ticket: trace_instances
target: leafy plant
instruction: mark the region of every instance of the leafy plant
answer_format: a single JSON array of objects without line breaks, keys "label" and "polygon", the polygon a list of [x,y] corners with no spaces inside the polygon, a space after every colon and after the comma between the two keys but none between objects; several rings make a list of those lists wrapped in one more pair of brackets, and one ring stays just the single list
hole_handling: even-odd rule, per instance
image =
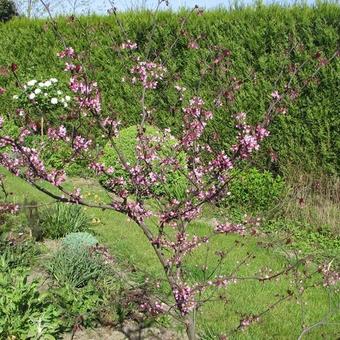
[{"label": "leafy plant", "polygon": [[38,288],[38,281],[29,282],[27,272],[19,267],[10,271],[4,271],[0,270],[0,334],[2,338],[7,339],[52,339],[59,333],[61,325],[60,316],[60,310],[49,302],[48,295],[40,294]]},{"label": "leafy plant", "polygon": [[319,262],[321,263],[326,260],[331,260],[338,257],[338,254],[340,246],[340,239],[339,235],[334,235],[331,231],[324,229],[319,230],[314,230],[312,226],[302,222],[285,218],[277,218],[277,219],[266,221],[262,227],[263,230],[267,232],[276,233],[279,235],[285,234],[290,241],[288,242],[287,247],[301,252],[305,255],[309,255],[313,254],[313,258],[315,262]]},{"label": "leafy plant", "polygon": [[99,310],[101,309],[102,299],[102,294],[93,283],[79,289],[68,285],[52,290],[54,304],[59,306],[62,312],[62,321],[64,330],[69,331],[76,325],[87,327],[93,327],[98,324],[99,316]]},{"label": "leafy plant", "polygon": [[26,268],[30,266],[34,257],[38,252],[38,250],[34,243],[30,241],[19,242],[17,243],[12,243],[8,241],[0,241],[0,270],[9,272],[15,268],[18,267]]},{"label": "leafy plant", "polygon": [[0,0],[0,21],[4,21],[4,22],[8,21],[13,18],[13,17],[18,15],[17,9],[15,4],[14,1],[10,0]]},{"label": "leafy plant", "polygon": [[101,277],[105,272],[105,265],[100,255],[95,254],[85,247],[63,247],[55,253],[47,264],[47,269],[60,286],[64,286],[69,285],[77,288],[86,286],[91,280],[95,280]]},{"label": "leafy plant", "polygon": [[239,210],[245,212],[258,213],[268,211],[274,207],[278,202],[278,201],[283,194],[285,189],[285,184],[283,178],[279,176],[274,177],[274,175],[268,171],[262,172],[254,168],[250,168],[245,170],[236,171],[232,172],[234,177],[231,181],[229,187],[230,196],[223,203],[232,210]]},{"label": "leafy plant", "polygon": [[[62,113],[68,106],[72,99],[68,93],[65,94],[65,86],[63,87],[56,78],[51,78],[46,80],[40,81],[33,79],[27,82],[23,87],[19,93],[13,96],[13,100],[16,101],[18,106],[24,108],[29,108],[38,117],[43,117],[48,114],[50,120],[57,113]],[[44,129],[42,125],[40,129]]]},{"label": "leafy plant", "polygon": [[74,232],[87,231],[89,228],[89,220],[83,210],[81,206],[62,204],[58,204],[51,209],[46,209],[41,215],[40,222],[44,238],[48,238],[55,239],[63,237],[68,234]]}]

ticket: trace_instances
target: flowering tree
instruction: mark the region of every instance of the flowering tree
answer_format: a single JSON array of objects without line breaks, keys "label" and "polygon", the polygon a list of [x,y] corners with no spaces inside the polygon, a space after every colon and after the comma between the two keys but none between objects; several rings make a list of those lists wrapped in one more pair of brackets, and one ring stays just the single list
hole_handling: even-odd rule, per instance
[{"label": "flowering tree", "polygon": [[[256,233],[256,222],[249,220],[241,224],[227,223],[217,223],[206,236],[198,236],[188,231],[191,222],[199,217],[205,204],[214,203],[228,196],[228,186],[232,178],[232,169],[249,160],[260,147],[263,140],[270,135],[269,126],[276,115],[285,113],[289,103],[297,92],[291,82],[301,69],[297,66],[283,87],[268,94],[269,103],[261,121],[253,125],[249,123],[245,112],[235,113],[235,127],[238,132],[232,147],[225,150],[216,149],[206,134],[206,128],[214,119],[213,111],[206,106],[204,99],[197,95],[187,99],[185,87],[176,79],[173,85],[178,93],[178,100],[182,105],[182,131],[172,145],[171,152],[159,151],[172,137],[169,128],[154,137],[147,133],[147,126],[152,120],[152,108],[147,107],[147,97],[165,81],[168,87],[172,79],[164,61],[157,56],[151,60],[149,53],[144,54],[144,59],[138,52],[139,47],[136,42],[127,39],[120,44],[121,57],[131,66],[123,82],[140,88],[140,122],[137,129],[136,146],[136,164],[130,164],[116,142],[121,123],[114,114],[102,108],[100,88],[86,65],[86,56],[67,46],[57,56],[64,64],[64,71],[70,74],[68,89],[57,89],[58,80],[54,78],[44,81],[30,80],[23,85],[19,82],[19,92],[12,97],[19,104],[14,120],[19,129],[18,135],[6,135],[6,119],[0,116],[0,164],[7,169],[56,201],[120,212],[132,219],[143,232],[163,269],[172,297],[169,301],[146,299],[140,307],[153,315],[168,313],[184,322],[189,339],[196,339],[194,314],[205,302],[204,296],[208,291],[235,284],[240,280],[253,279],[261,282],[274,279],[296,268],[300,261],[285,268],[280,272],[249,278],[241,277],[235,272],[217,276],[216,269],[208,272],[204,267],[204,278],[199,282],[191,283],[184,265],[187,257],[218,235]],[[83,198],[81,188],[65,189],[64,184],[67,178],[66,165],[84,159],[94,178],[105,176],[105,189],[110,199],[99,203]],[[39,134],[39,115],[45,117],[48,137],[56,149],[68,147],[69,152],[60,169],[52,169],[45,165],[40,154],[46,142],[35,137]],[[154,190],[155,185],[166,185],[169,174],[179,171],[186,179],[186,190],[177,198],[170,194]],[[100,161],[100,152],[97,147],[103,140],[110,143],[127,175],[123,177],[116,174],[113,167]],[[220,48],[208,68],[217,74],[222,73],[229,61],[230,51]],[[228,93],[218,90],[214,101],[216,106],[220,106],[224,96],[235,96],[239,85],[235,78]],[[333,272],[329,266],[322,269],[325,276],[325,284],[335,284],[339,279],[339,275]],[[241,318],[239,329],[243,329],[260,318],[256,314]],[[17,208],[11,204],[1,204],[1,212],[15,212]],[[188,37],[188,49],[200,49],[196,39]],[[219,264],[226,260],[225,254],[218,252]],[[179,155],[185,154],[185,166],[179,162]],[[17,68],[12,66],[13,75],[19,80]],[[312,76],[324,65],[318,63]],[[54,190],[43,184],[44,181],[54,185]],[[157,209],[151,207],[150,202],[157,202]],[[304,85],[299,88],[299,93],[303,91]],[[172,49],[177,45],[175,40]],[[92,129],[98,131],[94,135]]]}]

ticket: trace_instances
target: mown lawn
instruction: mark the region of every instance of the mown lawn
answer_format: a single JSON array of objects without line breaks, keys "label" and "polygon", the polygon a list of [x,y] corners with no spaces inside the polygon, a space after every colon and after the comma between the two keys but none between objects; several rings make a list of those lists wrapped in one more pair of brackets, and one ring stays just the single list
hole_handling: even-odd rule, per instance
[{"label": "mown lawn", "polygon": [[[286,295],[288,289],[299,289],[289,283],[299,279],[296,275],[291,274],[282,276],[277,280],[261,283],[257,281],[245,280],[232,284],[225,290],[218,291],[223,298],[208,302],[198,314],[198,326],[204,339],[215,339],[222,334],[228,335],[234,339],[296,339],[301,333],[304,328],[322,322],[305,335],[304,339],[335,339],[339,337],[340,321],[340,299],[338,294],[319,287],[308,288],[298,299],[291,298],[279,304],[268,312],[263,314],[259,321],[244,331],[232,332],[239,324],[241,318],[246,315],[260,314],[282,297]],[[270,268],[274,271],[281,271],[289,261],[295,261],[291,253],[288,257],[284,255],[284,248],[277,243],[268,248],[258,242],[268,242],[268,238],[258,237],[240,237],[232,235],[217,237],[210,242],[208,246],[203,246],[196,251],[186,264],[193,282],[202,275],[199,269],[202,265],[207,264],[209,268],[213,268],[217,260],[216,251],[221,250],[228,252],[227,259],[220,269],[221,273],[227,274],[233,272],[246,256],[254,257],[250,262],[240,267],[239,274],[245,276],[255,276],[261,269]],[[93,222],[93,229],[99,240],[109,248],[113,254],[123,262],[131,264],[141,272],[140,278],[151,277],[163,278],[162,271],[153,253],[151,246],[146,242],[143,234],[134,224],[121,214],[95,209],[86,209]],[[9,192],[13,192],[11,199],[17,202],[23,202],[25,198],[43,204],[48,204],[52,200],[17,178],[10,176],[6,178],[6,187]],[[89,195],[94,200],[106,199],[105,194],[96,183],[76,178],[70,180],[68,184],[81,187],[84,195]],[[211,219],[214,213],[207,209],[203,219],[190,226],[191,231],[197,234],[205,234],[207,230],[211,228]],[[315,267],[310,263],[310,268]]]}]

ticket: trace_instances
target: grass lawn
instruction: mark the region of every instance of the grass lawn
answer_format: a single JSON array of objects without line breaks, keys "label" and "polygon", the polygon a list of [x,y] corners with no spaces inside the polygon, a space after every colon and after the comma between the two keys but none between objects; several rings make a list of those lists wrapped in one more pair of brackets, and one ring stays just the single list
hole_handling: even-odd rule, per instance
[{"label": "grass lawn", "polygon": [[[309,288],[299,299],[291,298],[279,304],[269,312],[263,314],[259,321],[244,331],[231,333],[239,324],[241,317],[249,315],[258,314],[266,310],[268,306],[287,294],[288,289],[297,289],[295,284],[290,283],[300,279],[291,273],[280,277],[277,281],[263,282],[246,280],[230,285],[227,289],[218,291],[222,297],[206,304],[197,315],[198,326],[204,339],[215,339],[222,334],[228,335],[234,339],[296,339],[301,333],[304,327],[308,327],[322,321],[319,325],[305,335],[303,339],[335,339],[339,337],[340,321],[340,295],[322,288]],[[240,266],[239,274],[245,276],[256,275],[259,271],[269,267],[276,272],[282,270],[287,263],[293,260],[293,256],[284,256],[284,249],[277,243],[269,248],[259,245],[259,241],[263,241],[262,237],[242,237],[232,235],[216,237],[208,245],[197,249],[195,253],[188,259],[186,265],[191,277],[190,280],[194,281],[202,275],[199,268],[206,263],[209,268],[213,268],[217,260],[216,251],[221,250],[228,253],[227,258],[220,271],[226,274],[231,273],[250,253],[254,258],[248,263]],[[121,214],[95,209],[86,209],[93,222],[93,229],[99,240],[109,248],[113,254],[123,262],[131,264],[142,272],[141,279],[147,275],[151,277],[163,278],[162,272],[151,247],[145,240],[143,233],[138,229],[136,225]],[[26,197],[29,201],[34,200],[41,204],[49,203],[51,199],[17,178],[11,176],[6,178],[6,187],[8,191],[16,193],[10,199],[21,203]],[[93,200],[105,198],[104,193],[95,183],[76,178],[69,181],[68,185],[82,188],[83,195],[90,195]],[[204,215],[204,219],[190,226],[191,231],[204,235],[211,226],[209,221],[213,214],[207,211]],[[207,256],[207,246],[209,251]]]}]

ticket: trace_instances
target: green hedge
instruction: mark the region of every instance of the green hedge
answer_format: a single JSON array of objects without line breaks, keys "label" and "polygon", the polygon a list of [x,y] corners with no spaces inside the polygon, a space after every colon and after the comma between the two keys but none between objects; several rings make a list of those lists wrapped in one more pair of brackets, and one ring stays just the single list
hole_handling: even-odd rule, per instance
[{"label": "green hedge", "polygon": [[[312,70],[310,65],[316,62],[312,57],[319,51],[328,58],[339,48],[340,8],[337,4],[321,4],[314,7],[300,5],[285,7],[277,5],[248,7],[231,11],[221,10],[209,11],[200,16],[195,15],[190,18],[187,29],[195,36],[205,35],[204,39],[199,40],[200,50],[187,50],[188,38],[180,35],[177,46],[173,51],[169,67],[182,76],[181,84],[188,88],[188,95],[199,94],[207,101],[208,106],[213,106],[214,94],[221,84],[215,83],[213,75],[208,74],[199,91],[190,91],[198,88],[198,74],[197,67],[213,47],[217,45],[232,51],[231,60],[233,64],[230,74],[244,83],[234,103],[215,110],[215,121],[209,126],[210,132],[218,131],[222,137],[216,142],[220,148],[229,148],[235,136],[233,117],[234,112],[245,111],[253,123],[260,118],[268,104],[277,75],[285,64],[306,61],[306,74]],[[339,114],[340,63],[338,58],[318,74],[319,85],[310,86],[289,110],[289,114],[279,117],[271,127],[271,136],[256,160],[256,166],[281,172],[288,166],[302,166],[308,171],[323,171],[336,174],[339,170],[340,139]],[[81,17],[81,23],[86,29],[86,34],[81,33],[78,22],[62,18],[58,19],[59,30],[65,35],[69,44],[80,50],[90,47],[92,64],[96,71],[96,77],[103,92],[103,107],[120,113],[120,118],[126,126],[135,125],[139,118],[140,108],[137,99],[137,90],[125,85],[121,81],[129,66],[119,61],[117,48],[123,40],[113,17]],[[34,78],[43,79],[54,76],[60,79],[60,70],[63,66],[55,54],[62,46],[53,32],[52,27],[43,20],[15,19],[5,24],[0,24],[0,65],[19,64],[19,76],[25,80]],[[170,127],[175,135],[181,130],[180,110],[169,110],[169,106],[174,108],[175,90],[166,84],[155,91],[153,96],[149,97],[147,105],[156,107],[154,123],[160,127]],[[179,34],[180,19],[188,13],[160,12],[158,23],[152,43],[151,54],[160,54],[164,60],[170,53],[168,47]],[[124,13],[120,16],[130,39],[136,41],[143,51],[153,16],[149,11]],[[10,111],[13,107],[11,96],[12,79],[1,72],[0,85],[10,90],[0,98],[2,111]],[[268,155],[271,149],[278,153],[278,163],[273,163]],[[294,45],[298,46],[287,60],[286,51]],[[248,80],[256,73],[256,82]]]}]

